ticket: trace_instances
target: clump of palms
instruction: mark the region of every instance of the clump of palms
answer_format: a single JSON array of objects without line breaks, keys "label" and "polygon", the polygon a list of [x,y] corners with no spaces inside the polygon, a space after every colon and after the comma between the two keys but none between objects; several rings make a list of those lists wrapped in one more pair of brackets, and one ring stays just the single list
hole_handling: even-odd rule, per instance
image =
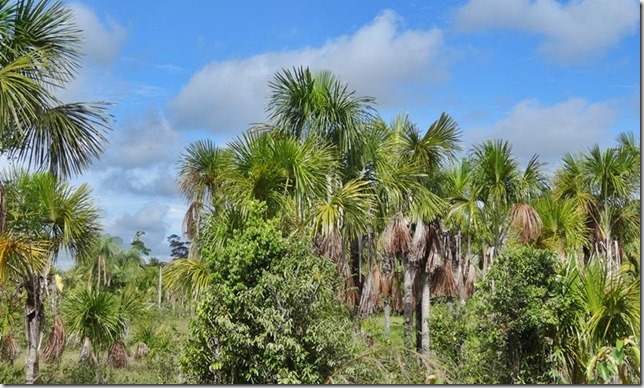
[{"label": "clump of palms", "polygon": [[564,323],[560,336],[563,352],[561,358],[564,380],[573,383],[587,383],[586,369],[593,358],[600,354],[605,347],[609,347],[632,336],[640,338],[640,276],[633,276],[623,268],[620,272],[610,271],[612,264],[600,256],[595,256],[586,264],[581,264],[576,260],[571,260],[565,277],[568,288],[567,299],[572,303],[571,316]]}]

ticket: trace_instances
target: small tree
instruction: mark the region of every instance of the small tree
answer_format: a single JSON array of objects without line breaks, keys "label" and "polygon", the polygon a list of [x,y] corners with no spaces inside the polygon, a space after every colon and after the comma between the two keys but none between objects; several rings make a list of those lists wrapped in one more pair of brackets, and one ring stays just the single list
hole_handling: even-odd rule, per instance
[{"label": "small tree", "polygon": [[198,307],[195,319],[191,323],[191,333],[181,365],[191,379],[199,383],[293,383],[308,384],[321,383],[342,360],[346,360],[350,353],[351,339],[351,324],[347,309],[340,305],[334,294],[335,268],[331,261],[313,256],[307,244],[282,237],[277,219],[266,221],[259,215],[265,213],[264,205],[253,205],[249,217],[242,230],[235,231],[223,250],[213,255],[205,248],[202,253],[213,272],[212,288]]},{"label": "small tree", "polygon": [[174,259],[178,259],[187,258],[189,253],[189,249],[190,241],[181,241],[181,238],[177,234],[173,234],[169,236],[168,235],[167,240],[171,248],[171,252],[170,256]]}]

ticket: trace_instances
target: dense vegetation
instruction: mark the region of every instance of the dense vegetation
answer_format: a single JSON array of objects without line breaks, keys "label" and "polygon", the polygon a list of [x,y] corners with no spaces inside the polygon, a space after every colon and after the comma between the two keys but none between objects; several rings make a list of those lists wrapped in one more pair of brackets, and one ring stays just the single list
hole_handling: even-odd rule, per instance
[{"label": "dense vegetation", "polygon": [[[0,182],[0,381],[7,383],[399,383],[640,383],[640,148],[632,134],[621,133],[612,147],[565,155],[559,170],[548,176],[537,154],[522,167],[508,142],[500,139],[464,147],[457,122],[444,113],[423,132],[408,115],[398,115],[387,124],[379,115],[373,98],[359,96],[331,72],[296,67],[279,71],[270,83],[266,123],[255,126],[224,147],[205,139],[189,145],[179,159],[177,185],[189,204],[182,235],[168,235],[172,261],[166,264],[151,256],[139,230],[128,245],[119,237],[102,234],[98,212],[88,185],[73,187],[66,181],[99,157],[111,125],[104,103],[60,104],[49,86],[65,87],[79,66],[78,34],[70,20],[70,9],[60,2],[0,1],[0,113],[2,152],[27,163],[26,168],[5,173]],[[61,274],[54,263],[64,251],[75,259],[75,267]]]}]

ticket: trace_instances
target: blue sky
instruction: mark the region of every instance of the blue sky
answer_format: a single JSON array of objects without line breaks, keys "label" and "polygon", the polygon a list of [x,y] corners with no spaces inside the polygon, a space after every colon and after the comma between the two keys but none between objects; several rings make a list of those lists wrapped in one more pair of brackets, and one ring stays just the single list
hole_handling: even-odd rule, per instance
[{"label": "blue sky", "polygon": [[103,212],[105,231],[129,241],[137,229],[147,232],[143,240],[152,250],[152,255],[166,261],[169,252],[165,237],[179,232],[186,205],[175,189],[176,161],[187,144],[199,138],[210,138],[221,145],[245,131],[251,123],[263,122],[268,80],[283,67],[303,66],[334,71],[359,94],[376,97],[380,114],[387,120],[399,112],[407,112],[421,128],[427,128],[444,110],[460,124],[465,148],[484,139],[504,138],[510,141],[519,160],[526,160],[534,153],[539,153],[553,171],[564,152],[583,151],[595,143],[609,147],[619,132],[631,131],[640,136],[640,6],[637,0],[571,0],[347,1],[246,1],[166,0],[108,1],[69,2],[77,23],[84,31],[84,66],[77,79],[58,94],[65,100],[103,100],[113,102],[114,128],[104,158],[72,183],[90,182]]}]

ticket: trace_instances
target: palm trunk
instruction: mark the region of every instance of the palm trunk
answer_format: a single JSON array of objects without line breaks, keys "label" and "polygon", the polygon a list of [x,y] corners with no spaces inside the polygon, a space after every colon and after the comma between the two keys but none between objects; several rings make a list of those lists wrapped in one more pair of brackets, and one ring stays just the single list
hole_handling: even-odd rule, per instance
[{"label": "palm trunk", "polygon": [[391,302],[391,296],[389,295],[385,297],[384,302],[384,334],[385,338],[389,338],[390,336],[390,330]]},{"label": "palm trunk", "polygon": [[100,258],[99,256],[98,263],[98,268],[97,285],[97,290],[101,289],[100,288],[101,274],[101,263]]},{"label": "palm trunk", "polygon": [[44,321],[44,307],[42,299],[42,280],[40,276],[36,275],[31,275],[27,283],[27,299],[25,309],[25,324],[27,344],[27,349],[25,365],[26,379],[26,384],[33,384],[38,377],[39,373],[39,352],[42,328]]},{"label": "palm trunk", "polygon": [[428,354],[430,345],[429,324],[430,302],[430,275],[425,272],[422,275],[422,293],[421,320],[421,343],[420,352],[423,354]]},{"label": "palm trunk", "polygon": [[[422,345],[422,335],[421,331],[422,323],[422,296],[419,290],[422,291],[422,288],[420,284],[416,284],[414,288],[416,292],[415,302],[415,327],[416,347],[416,351],[420,352]],[[419,273],[416,280],[417,282],[423,277],[424,271]]]},{"label": "palm trunk", "polygon": [[413,291],[413,285],[416,274],[416,267],[405,261],[404,266],[404,291],[403,295],[404,333],[404,343],[407,348],[411,348],[413,344]]},{"label": "palm trunk", "polygon": [[162,268],[160,264],[158,267],[158,307],[159,311],[161,309],[162,301]]}]

